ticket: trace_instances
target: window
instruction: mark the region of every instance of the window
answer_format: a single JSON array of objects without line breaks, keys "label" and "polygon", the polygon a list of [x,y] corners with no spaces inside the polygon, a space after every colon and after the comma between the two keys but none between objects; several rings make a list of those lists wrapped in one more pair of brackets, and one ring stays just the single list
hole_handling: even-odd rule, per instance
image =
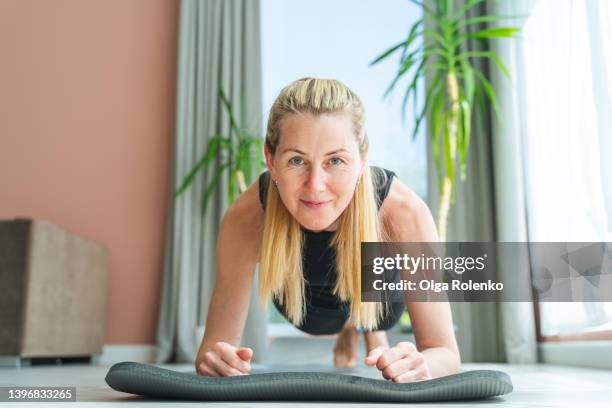
[{"label": "window", "polygon": [[[526,95],[528,121],[525,134],[530,241],[590,242],[612,242],[612,104],[612,25],[612,4],[605,0],[580,1],[558,0],[552,8],[550,1],[536,1],[522,32],[524,36]],[[545,340],[569,338],[612,338],[612,303],[539,303],[540,328]],[[604,336],[591,336],[593,332],[608,333]]]}]

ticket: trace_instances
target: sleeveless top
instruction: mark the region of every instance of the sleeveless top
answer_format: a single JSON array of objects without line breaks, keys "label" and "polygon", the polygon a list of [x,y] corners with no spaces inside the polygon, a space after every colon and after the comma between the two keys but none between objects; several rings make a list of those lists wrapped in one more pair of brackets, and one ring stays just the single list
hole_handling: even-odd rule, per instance
[{"label": "sleeveless top", "polygon": [[[336,251],[330,244],[334,231],[327,231],[315,232],[302,228],[304,234],[303,261],[303,269],[305,280],[305,293],[307,313],[318,310],[329,312],[336,311],[341,314],[346,314],[348,307],[340,302],[339,298],[333,292],[337,277],[337,273],[334,260]],[[390,189],[392,178],[397,175],[392,171],[376,166],[370,166],[379,210]],[[259,196],[261,204],[265,211],[268,186],[270,177],[269,172],[266,171],[259,176]],[[274,304],[281,310],[279,305],[274,298]]]}]

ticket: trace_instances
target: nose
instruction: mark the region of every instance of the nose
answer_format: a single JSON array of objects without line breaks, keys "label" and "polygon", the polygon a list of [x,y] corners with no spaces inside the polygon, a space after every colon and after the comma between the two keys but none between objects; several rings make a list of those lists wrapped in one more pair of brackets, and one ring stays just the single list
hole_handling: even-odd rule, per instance
[{"label": "nose", "polygon": [[310,172],[309,170],[306,186],[308,190],[312,193],[318,193],[325,190],[326,176],[322,169],[312,169]]}]

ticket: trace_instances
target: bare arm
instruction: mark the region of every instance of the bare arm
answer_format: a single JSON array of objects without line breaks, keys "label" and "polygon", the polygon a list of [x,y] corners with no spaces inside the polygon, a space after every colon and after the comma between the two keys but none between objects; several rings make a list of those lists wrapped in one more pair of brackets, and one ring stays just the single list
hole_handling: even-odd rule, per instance
[{"label": "bare arm", "polygon": [[[199,366],[209,358],[216,357],[205,354],[213,351],[220,355],[226,352],[230,360],[234,358],[231,352],[232,347],[218,345],[219,341],[234,347],[239,346],[248,311],[251,295],[251,291],[255,267],[258,259],[263,219],[263,210],[259,202],[258,193],[258,182],[256,182],[239,196],[226,213],[221,224],[216,247],[216,279],[207,317],[204,337],[200,346],[196,362],[196,370],[202,374],[213,374],[200,371]],[[219,373],[224,376],[233,374]],[[238,360],[235,365],[241,364]],[[231,361],[227,364],[232,366]]]},{"label": "bare arm", "polygon": [[[406,296],[406,304],[414,330],[417,350],[422,353],[433,378],[448,375],[458,372],[460,365],[460,356],[453,329],[452,316],[449,302],[418,302],[412,301]],[[394,178],[390,192],[381,209],[381,216],[391,235],[393,242],[438,242],[439,238],[433,218],[427,205],[413,192],[398,180]]]}]

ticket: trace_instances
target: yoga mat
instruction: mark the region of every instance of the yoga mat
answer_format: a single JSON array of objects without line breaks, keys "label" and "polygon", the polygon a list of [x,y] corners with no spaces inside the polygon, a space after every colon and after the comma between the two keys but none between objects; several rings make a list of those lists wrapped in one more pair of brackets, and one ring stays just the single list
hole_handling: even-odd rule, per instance
[{"label": "yoga mat", "polygon": [[276,400],[295,401],[353,401],[376,402],[417,402],[483,399],[510,393],[513,388],[510,376],[503,372],[492,370],[473,370],[425,381],[398,384],[384,379],[376,379],[336,372],[302,371],[268,372],[264,369],[246,376],[224,377],[214,377],[200,376],[194,372],[180,372],[146,364],[131,362],[121,362],[112,366],[104,379],[110,387],[121,392],[157,398],[185,400],[234,401]]}]

